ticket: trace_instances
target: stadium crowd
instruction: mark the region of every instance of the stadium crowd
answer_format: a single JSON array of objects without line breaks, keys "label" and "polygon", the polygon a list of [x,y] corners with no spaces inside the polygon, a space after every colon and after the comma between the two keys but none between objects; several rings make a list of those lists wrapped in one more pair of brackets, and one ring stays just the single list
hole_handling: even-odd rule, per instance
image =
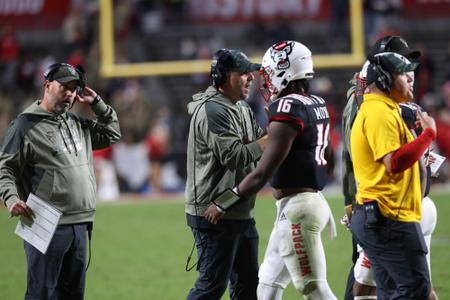
[{"label": "stadium crowd", "polygon": [[[144,194],[183,191],[186,174],[186,149],[189,118],[185,107],[193,92],[203,89],[209,84],[209,73],[161,78],[143,77],[107,79],[99,75],[100,60],[98,22],[99,16],[99,5],[97,1],[79,0],[71,2],[70,10],[63,18],[60,30],[41,30],[43,38],[53,42],[48,44],[28,39],[33,28],[18,28],[4,24],[0,29],[0,138],[4,136],[10,121],[35,99],[39,98],[43,82],[42,74],[47,66],[57,61],[65,61],[73,65],[82,65],[86,70],[88,83],[107,99],[117,112],[120,120],[123,137],[119,143],[105,150],[95,152],[99,199],[117,199],[121,193],[133,193]],[[187,34],[180,40],[173,32],[178,21],[190,22],[185,16],[190,1],[144,1],[123,0],[114,2],[114,25],[116,44],[116,62],[132,62],[157,60],[210,58],[217,49],[230,46],[220,33],[215,33],[214,29],[226,30],[227,25],[216,25],[201,34]],[[433,150],[450,159],[450,42],[444,64],[436,65],[435,57],[429,54],[429,44],[416,38],[411,40],[422,53],[421,64],[416,75],[416,101],[436,119],[438,136]],[[231,46],[245,50],[250,55],[258,55],[269,45],[281,38],[286,39],[305,40],[295,29],[295,23],[280,17],[278,21],[266,23],[262,20],[251,22],[244,22],[245,28]],[[325,70],[315,70],[319,75],[311,82],[312,93],[326,97],[329,101],[332,130],[332,141],[336,150],[335,156],[339,160],[341,139],[341,114],[345,101],[347,83],[355,69],[349,69],[343,72],[338,81]],[[374,6],[372,2],[385,1],[365,1],[366,31],[367,46],[382,35],[397,34],[412,36],[412,32],[405,33],[403,26],[398,26],[402,16],[402,6]],[[349,34],[341,23],[347,18],[345,1],[332,1],[332,22],[325,36],[336,36],[336,44],[349,44],[345,37]],[[249,101],[260,124],[264,127],[266,120],[263,101],[254,84]],[[441,169],[440,181],[449,181],[450,163]],[[75,105],[72,109],[89,117],[92,112],[81,105]],[[164,35],[168,36],[165,47],[155,42],[143,43]],[[177,93],[173,85],[164,85],[164,80],[186,86]],[[329,52],[331,46],[324,44],[322,49],[316,49],[314,53]],[[443,69],[441,79],[435,76],[437,68]],[[340,181],[340,174],[335,174],[336,183]],[[338,47],[349,50],[350,45]]]}]

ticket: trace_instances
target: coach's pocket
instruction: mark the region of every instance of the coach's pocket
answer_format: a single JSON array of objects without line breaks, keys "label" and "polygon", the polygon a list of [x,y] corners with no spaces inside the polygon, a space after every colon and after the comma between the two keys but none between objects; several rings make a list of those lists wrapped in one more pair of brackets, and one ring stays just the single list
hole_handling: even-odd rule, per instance
[{"label": "coach's pocket", "polygon": [[427,252],[428,254],[428,248],[425,241],[421,228],[420,223],[413,223],[413,224],[415,228],[415,234],[416,232],[418,242],[417,243],[417,250],[422,252],[426,254]]},{"label": "coach's pocket", "polygon": [[37,185],[36,189],[34,192],[34,194],[41,198],[47,200],[45,201],[50,201],[52,197],[54,188],[54,171],[50,169],[49,170],[45,170],[42,177]]}]

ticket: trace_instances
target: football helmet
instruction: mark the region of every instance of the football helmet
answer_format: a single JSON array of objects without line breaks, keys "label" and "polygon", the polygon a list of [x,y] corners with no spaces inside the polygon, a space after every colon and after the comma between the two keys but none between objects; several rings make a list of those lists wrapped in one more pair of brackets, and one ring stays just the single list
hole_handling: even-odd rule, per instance
[{"label": "football helmet", "polygon": [[313,78],[314,72],[311,52],[307,47],[300,43],[295,41],[282,41],[271,46],[264,55],[260,72],[262,76],[262,90],[266,90],[265,96],[266,100],[275,100],[280,92],[288,85],[290,81],[302,79],[309,79]]}]

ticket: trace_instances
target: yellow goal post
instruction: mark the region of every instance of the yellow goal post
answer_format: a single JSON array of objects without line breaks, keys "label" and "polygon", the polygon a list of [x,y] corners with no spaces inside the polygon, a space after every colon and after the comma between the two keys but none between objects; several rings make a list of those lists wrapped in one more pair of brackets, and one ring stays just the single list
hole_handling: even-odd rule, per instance
[{"label": "yellow goal post", "polygon": [[[184,75],[196,73],[209,73],[211,60],[184,60],[130,63],[115,63],[114,59],[115,55],[115,48],[113,18],[113,0],[100,0],[100,75],[107,78],[114,77],[158,76],[163,76]],[[364,36],[362,0],[349,0],[350,28],[351,53],[335,54],[313,55],[315,68],[333,68],[356,67],[361,66],[364,60],[365,55],[364,50]],[[260,61],[262,57],[251,57],[251,60]]]}]

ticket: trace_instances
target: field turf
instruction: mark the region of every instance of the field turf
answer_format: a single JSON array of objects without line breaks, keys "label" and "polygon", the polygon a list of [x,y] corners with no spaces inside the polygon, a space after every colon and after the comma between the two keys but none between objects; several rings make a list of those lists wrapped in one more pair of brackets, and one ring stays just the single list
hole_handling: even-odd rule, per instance
[{"label": "field turf", "polygon": [[[99,203],[93,232],[91,264],[87,274],[86,300],[125,299],[177,300],[184,299],[195,281],[196,275],[195,269],[189,273],[185,271],[186,259],[191,249],[193,242],[192,234],[186,225],[182,199],[167,199],[161,198],[153,201],[130,199],[112,203]],[[22,241],[13,232],[18,219],[8,219],[7,209],[0,209],[0,299],[23,299],[26,279],[25,260]],[[447,264],[450,260],[450,193],[435,193],[431,195],[438,209],[438,220],[432,241],[432,277],[434,286],[441,299],[450,299],[450,269]],[[343,212],[343,202],[341,197],[327,196],[337,224],[338,236],[335,240],[330,240],[326,229],[322,234],[327,260],[329,284],[338,299],[342,299],[349,267],[351,263],[351,248],[350,235],[339,222]],[[256,208],[257,227],[260,235],[260,262],[261,262],[274,219],[275,210],[273,201],[269,195],[263,194],[258,197]],[[285,300],[301,298],[290,285],[283,296]],[[222,299],[230,299],[227,293]],[[194,253],[193,262],[197,258]]]}]

